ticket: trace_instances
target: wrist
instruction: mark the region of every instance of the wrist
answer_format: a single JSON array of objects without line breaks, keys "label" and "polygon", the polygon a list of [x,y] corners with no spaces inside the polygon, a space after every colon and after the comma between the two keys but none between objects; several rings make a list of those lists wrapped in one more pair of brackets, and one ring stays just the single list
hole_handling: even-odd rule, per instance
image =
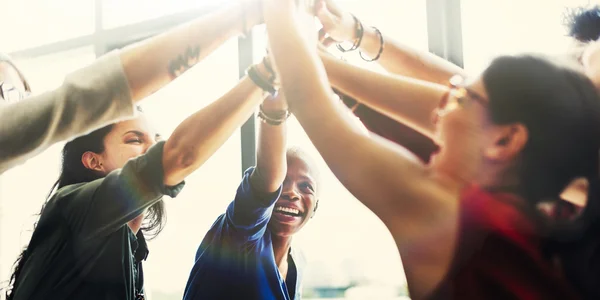
[{"label": "wrist", "polygon": [[264,23],[262,4],[262,0],[238,0],[237,4],[239,11],[239,23],[238,27],[241,34],[245,35],[251,32],[253,27],[260,24]]},{"label": "wrist", "polygon": [[[288,119],[291,114],[287,109],[276,109],[275,105],[280,105],[286,103],[282,100],[275,98],[277,99],[266,99],[261,105],[257,116],[263,123],[268,124],[272,126],[276,126],[281,125]],[[273,101],[273,103],[268,103],[268,101]]]},{"label": "wrist", "polygon": [[288,106],[283,96],[283,92],[279,90],[275,96],[269,96],[264,99],[262,105],[261,110],[268,115],[274,114],[275,115],[288,111]]},{"label": "wrist", "polygon": [[342,52],[347,52],[356,50],[360,48],[364,35],[364,27],[362,23],[356,16],[352,15],[351,14],[353,21],[353,30],[352,39],[348,41],[344,41],[344,42],[351,43],[350,47],[346,46],[342,46],[340,42],[336,45],[337,49],[341,51]]}]

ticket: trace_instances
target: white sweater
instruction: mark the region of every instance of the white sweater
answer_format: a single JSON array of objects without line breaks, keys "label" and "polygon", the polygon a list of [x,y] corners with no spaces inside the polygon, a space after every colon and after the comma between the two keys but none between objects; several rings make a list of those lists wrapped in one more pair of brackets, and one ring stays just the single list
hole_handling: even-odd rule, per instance
[{"label": "white sweater", "polygon": [[108,54],[98,59],[92,64],[68,75],[62,85],[57,89],[13,103],[0,102],[0,174],[38,154],[56,142],[74,138],[114,122],[133,117],[135,111],[128,83],[117,51]]}]

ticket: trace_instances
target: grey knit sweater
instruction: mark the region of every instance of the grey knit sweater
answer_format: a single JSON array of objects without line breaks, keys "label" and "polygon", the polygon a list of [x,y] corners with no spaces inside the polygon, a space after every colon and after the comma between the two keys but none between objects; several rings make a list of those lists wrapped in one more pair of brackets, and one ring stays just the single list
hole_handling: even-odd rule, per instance
[{"label": "grey knit sweater", "polygon": [[0,174],[12,167],[24,162],[57,142],[73,138],[113,122],[132,117],[135,111],[127,79],[124,73],[118,52],[111,52],[97,60],[92,64],[68,75],[62,85],[57,89],[10,104],[0,102]]}]

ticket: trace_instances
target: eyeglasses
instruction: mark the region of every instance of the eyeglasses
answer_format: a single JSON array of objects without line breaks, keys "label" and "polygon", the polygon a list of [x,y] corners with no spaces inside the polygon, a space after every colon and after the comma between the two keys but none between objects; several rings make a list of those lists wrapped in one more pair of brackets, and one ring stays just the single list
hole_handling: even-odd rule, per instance
[{"label": "eyeglasses", "polygon": [[22,92],[11,84],[7,83],[3,81],[0,81],[0,97],[6,101],[9,102],[16,102],[25,98],[29,96],[30,92],[28,91],[24,91]]},{"label": "eyeglasses", "polygon": [[486,98],[471,90],[465,87],[465,78],[459,75],[454,75],[449,81],[449,86],[450,90],[446,93],[444,95],[438,105],[437,111],[437,115],[441,117],[454,110],[460,107],[464,107],[469,104],[470,100],[474,100],[478,102],[483,106],[487,106],[489,102]]}]

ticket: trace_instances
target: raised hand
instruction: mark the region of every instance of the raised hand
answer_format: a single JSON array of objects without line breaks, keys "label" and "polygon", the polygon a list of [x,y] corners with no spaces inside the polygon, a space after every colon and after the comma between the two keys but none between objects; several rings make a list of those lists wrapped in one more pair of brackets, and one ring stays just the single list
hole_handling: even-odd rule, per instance
[{"label": "raised hand", "polygon": [[327,46],[333,42],[353,42],[356,38],[356,22],[353,16],[348,12],[343,10],[332,1],[334,0],[317,0],[315,7],[315,13],[323,26],[319,38],[321,42]]}]

